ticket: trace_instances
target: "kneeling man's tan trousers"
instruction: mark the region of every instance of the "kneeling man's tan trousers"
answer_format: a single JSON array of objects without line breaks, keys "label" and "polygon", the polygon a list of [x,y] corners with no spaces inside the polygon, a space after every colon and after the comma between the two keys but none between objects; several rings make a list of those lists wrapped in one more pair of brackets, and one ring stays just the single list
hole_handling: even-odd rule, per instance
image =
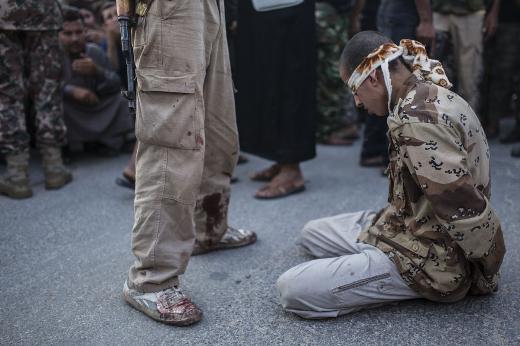
[{"label": "kneeling man's tan trousers", "polygon": [[238,144],[233,91],[225,31],[224,6],[223,0],[192,1],[188,0],[154,0],[145,18],[140,16],[134,35],[134,48],[138,89],[137,102],[136,134],[138,142],[136,169],[135,216],[132,239],[132,249],[136,259],[129,272],[129,286],[143,292],[157,291],[178,283],[178,276],[185,271],[195,239],[205,244],[218,241],[226,230],[230,180],[238,156]]}]

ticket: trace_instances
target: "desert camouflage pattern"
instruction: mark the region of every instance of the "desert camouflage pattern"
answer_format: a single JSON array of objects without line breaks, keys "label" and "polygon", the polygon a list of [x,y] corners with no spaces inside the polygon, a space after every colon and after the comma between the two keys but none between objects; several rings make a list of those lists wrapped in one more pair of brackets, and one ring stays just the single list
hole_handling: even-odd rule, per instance
[{"label": "desert camouflage pattern", "polygon": [[[30,118],[35,120],[36,142],[39,146],[63,146],[66,141],[66,129],[63,119],[63,110],[61,89],[62,58],[57,31],[0,31],[0,154],[16,154],[27,150],[29,146],[29,136],[26,125],[26,114],[30,113]],[[27,105],[31,105],[33,112],[28,109]]]},{"label": "desert camouflage pattern", "polygon": [[339,76],[339,57],[347,40],[347,18],[343,15],[339,15],[333,6],[324,2],[318,2],[315,9],[316,21],[317,53],[317,140],[323,142],[335,131],[344,127],[347,121],[346,117],[347,105],[352,97],[345,88]]},{"label": "desert camouflage pattern", "polygon": [[404,280],[423,297],[435,301],[450,302],[459,300],[467,294],[487,294],[498,289],[499,270],[505,251],[500,222],[490,204],[490,155],[486,137],[477,117],[468,104],[460,97],[449,90],[411,76],[392,113],[388,116],[390,147],[389,182],[390,180],[389,205],[376,216],[372,226],[360,234],[360,240],[373,245],[385,252],[398,268]]},{"label": "desert camouflage pattern", "polygon": [[57,0],[2,0],[0,3],[0,30],[12,30],[35,31],[58,30],[61,28],[62,20],[61,8]]},{"label": "desert camouflage pattern", "polygon": [[427,80],[445,88],[451,88],[452,84],[448,79],[442,65],[439,61],[429,58],[425,46],[421,43],[417,41],[409,39],[401,39],[399,46],[393,43],[384,43],[366,57],[362,61],[356,68],[350,77],[347,84],[355,94],[359,87],[370,74],[379,67],[382,67],[384,72],[383,64],[402,57],[404,61],[411,69],[417,78]]}]

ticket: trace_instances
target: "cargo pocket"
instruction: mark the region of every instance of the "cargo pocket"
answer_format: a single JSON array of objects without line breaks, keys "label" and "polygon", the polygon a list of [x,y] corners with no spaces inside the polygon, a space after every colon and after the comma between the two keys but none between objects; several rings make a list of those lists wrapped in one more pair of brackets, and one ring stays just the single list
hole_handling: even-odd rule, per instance
[{"label": "cargo pocket", "polygon": [[335,288],[332,291],[332,293],[336,294],[349,290],[355,289],[364,286],[368,285],[374,282],[384,280],[390,278],[391,274],[389,273],[384,273],[382,274],[381,274],[366,278],[355,281]]},{"label": "cargo pocket", "polygon": [[136,127],[136,136],[140,141],[151,144],[173,148],[197,150],[202,148],[204,142],[202,133],[203,125],[203,116],[201,94],[196,91],[195,84],[191,77],[175,77],[150,74],[148,71],[146,75],[137,72],[138,89]]},{"label": "cargo pocket", "polygon": [[360,279],[334,288],[331,292],[333,296],[335,296],[342,309],[347,309],[355,307],[364,306],[372,304],[376,301],[380,300],[381,295],[386,295],[388,291],[392,289],[392,280],[390,272],[383,272],[383,273]]}]

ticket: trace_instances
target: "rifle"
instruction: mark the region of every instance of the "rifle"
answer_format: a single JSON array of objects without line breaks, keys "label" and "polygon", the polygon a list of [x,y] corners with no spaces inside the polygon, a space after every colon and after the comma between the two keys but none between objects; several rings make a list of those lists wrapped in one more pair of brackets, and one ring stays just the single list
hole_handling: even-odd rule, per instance
[{"label": "rifle", "polygon": [[134,23],[135,9],[135,0],[116,0],[116,5],[121,36],[121,47],[123,55],[124,55],[127,67],[127,90],[122,90],[122,94],[128,101],[128,106],[131,114],[135,116],[136,106],[135,77],[135,72],[133,50],[131,40],[131,27]]}]

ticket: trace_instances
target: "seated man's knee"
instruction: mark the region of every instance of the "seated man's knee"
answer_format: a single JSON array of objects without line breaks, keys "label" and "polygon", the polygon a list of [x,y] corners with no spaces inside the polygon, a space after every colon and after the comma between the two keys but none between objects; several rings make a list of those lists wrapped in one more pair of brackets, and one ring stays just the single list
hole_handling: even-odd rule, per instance
[{"label": "seated man's knee", "polygon": [[303,318],[308,318],[313,319],[320,318],[333,317],[337,316],[337,312],[333,306],[331,308],[331,301],[328,286],[319,284],[315,281],[320,279],[316,272],[309,267],[313,264],[313,260],[299,265],[288,270],[280,276],[276,283],[281,305],[287,311],[294,313]]},{"label": "seated man's knee", "polygon": [[320,232],[321,226],[320,228],[321,223],[322,223],[320,219],[316,219],[318,220],[312,220],[305,224],[300,234],[300,237],[299,242],[303,245],[311,239],[313,239],[317,236],[315,235]]},{"label": "seated man's knee", "polygon": [[301,301],[302,290],[300,289],[302,284],[294,274],[292,268],[281,275],[278,279],[276,283],[277,288],[281,304],[284,309],[290,309],[294,308],[298,309],[302,307],[296,306],[297,302]]}]

